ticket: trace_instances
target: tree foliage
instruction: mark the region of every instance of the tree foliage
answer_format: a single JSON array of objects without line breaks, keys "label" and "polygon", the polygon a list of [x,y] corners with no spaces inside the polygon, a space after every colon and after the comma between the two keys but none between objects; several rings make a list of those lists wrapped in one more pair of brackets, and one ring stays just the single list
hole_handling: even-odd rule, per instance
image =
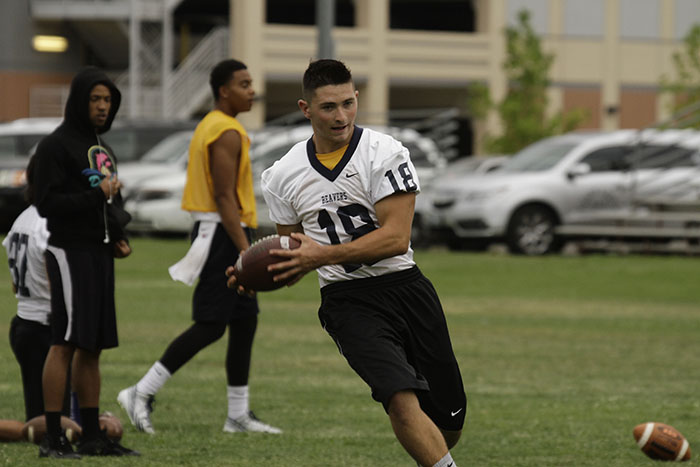
[{"label": "tree foliage", "polygon": [[552,135],[563,133],[574,129],[585,117],[584,110],[579,110],[547,116],[548,99],[547,90],[551,83],[548,75],[555,56],[543,51],[539,37],[535,34],[530,23],[530,16],[528,10],[521,10],[518,15],[518,22],[515,26],[506,28],[506,59],[503,66],[509,84],[506,95],[501,102],[495,103],[491,100],[488,89],[484,84],[477,83],[470,86],[470,111],[478,118],[483,119],[490,110],[495,108],[502,122],[503,132],[499,136],[486,135],[485,148],[488,153],[514,153],[531,143]]},{"label": "tree foliage", "polygon": [[674,53],[672,58],[675,75],[674,79],[662,77],[661,84],[662,92],[672,95],[671,106],[671,112],[679,117],[674,121],[674,126],[700,128],[700,122],[697,115],[696,107],[700,106],[700,25],[695,25],[684,38],[682,50]]}]

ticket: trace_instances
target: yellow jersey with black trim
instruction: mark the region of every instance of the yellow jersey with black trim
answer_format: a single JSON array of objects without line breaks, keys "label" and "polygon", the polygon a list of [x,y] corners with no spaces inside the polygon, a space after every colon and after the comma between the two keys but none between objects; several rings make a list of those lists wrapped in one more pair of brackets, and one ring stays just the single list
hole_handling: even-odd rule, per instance
[{"label": "yellow jersey with black trim", "polygon": [[241,152],[239,160],[238,174],[236,182],[236,194],[241,222],[252,228],[257,228],[257,221],[251,164],[249,154],[250,140],[244,128],[237,119],[218,110],[213,110],[208,113],[197,126],[190,144],[187,177],[181,205],[182,209],[189,211],[208,212],[216,212],[217,208],[214,197],[214,187],[211,175],[210,154],[209,149],[211,144],[221,137],[224,132],[232,130],[239,132],[241,139]]}]

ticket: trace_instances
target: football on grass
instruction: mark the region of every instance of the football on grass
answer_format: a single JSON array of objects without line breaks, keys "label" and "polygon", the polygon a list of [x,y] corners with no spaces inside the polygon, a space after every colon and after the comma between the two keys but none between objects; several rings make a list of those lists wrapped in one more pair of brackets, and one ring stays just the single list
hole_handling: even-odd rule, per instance
[{"label": "football on grass", "polygon": [[249,290],[260,291],[267,291],[279,289],[285,285],[289,281],[274,282],[273,279],[274,274],[266,270],[268,266],[275,263],[286,260],[286,258],[269,254],[272,249],[282,249],[291,250],[300,247],[300,242],[288,236],[271,235],[263,238],[254,243],[240,255],[235,265],[233,274],[235,275],[237,283]]},{"label": "football on grass", "polygon": [[640,449],[649,457],[656,460],[675,461],[688,461],[691,457],[691,452],[689,444],[685,437],[677,430],[672,426],[661,423],[648,422],[636,426],[633,431],[633,435]]},{"label": "football on grass", "polygon": [[[28,421],[22,428],[22,434],[24,438],[31,442],[38,444],[41,442],[46,432],[46,420],[44,415],[39,415]],[[67,438],[72,442],[78,439],[79,435],[82,431],[81,427],[76,422],[69,418],[62,415],[60,420],[61,428],[66,431]]]}]

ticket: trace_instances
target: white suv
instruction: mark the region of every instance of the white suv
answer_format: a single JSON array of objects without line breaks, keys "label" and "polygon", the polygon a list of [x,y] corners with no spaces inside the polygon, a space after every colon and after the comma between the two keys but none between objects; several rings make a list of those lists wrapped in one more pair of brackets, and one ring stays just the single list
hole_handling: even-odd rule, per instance
[{"label": "white suv", "polygon": [[416,213],[418,221],[435,236],[446,240],[450,246],[462,246],[467,244],[483,246],[496,239],[504,239],[511,252],[532,255],[538,255],[558,251],[563,240],[555,235],[556,226],[577,220],[596,209],[630,209],[638,199],[658,196],[684,198],[696,192],[700,176],[700,161],[698,157],[700,134],[689,130],[643,131],[621,130],[612,132],[578,132],[544,139],[527,147],[512,157],[498,169],[484,174],[473,174],[454,179],[436,180],[432,187],[419,195],[425,197]]},{"label": "white suv", "polygon": [[27,205],[24,199],[24,191],[26,184],[25,171],[31,154],[40,140],[52,132],[61,122],[61,118],[25,118],[6,123],[0,124],[0,232],[7,232],[16,218]]}]

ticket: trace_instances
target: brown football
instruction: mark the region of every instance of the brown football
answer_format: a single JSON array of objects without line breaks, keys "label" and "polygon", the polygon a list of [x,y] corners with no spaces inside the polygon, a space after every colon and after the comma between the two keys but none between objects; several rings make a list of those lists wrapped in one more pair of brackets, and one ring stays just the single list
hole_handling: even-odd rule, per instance
[{"label": "brown football", "polygon": [[691,457],[691,450],[688,442],[684,436],[677,430],[673,427],[662,423],[648,422],[636,426],[633,431],[633,435],[640,449],[649,457],[656,460],[679,461],[688,461]]},{"label": "brown football", "polygon": [[254,243],[240,255],[235,265],[233,274],[235,275],[237,283],[249,290],[258,291],[269,291],[279,289],[288,283],[288,281],[276,282],[273,281],[273,274],[266,269],[270,265],[285,260],[285,258],[271,255],[269,250],[276,249],[282,249],[291,250],[300,247],[300,242],[288,236],[271,235],[263,238]]},{"label": "brown football", "polygon": [[[24,438],[31,442],[38,444],[41,442],[46,431],[46,421],[44,415],[39,415],[28,421],[22,428],[22,434]],[[69,418],[61,415],[61,428],[66,431],[67,438],[72,442],[76,441],[82,431],[81,427],[76,422]]]},{"label": "brown football", "polygon": [[0,442],[11,442],[20,441],[25,439],[22,430],[24,426],[23,422],[16,420],[2,419],[4,420],[0,420]]}]

